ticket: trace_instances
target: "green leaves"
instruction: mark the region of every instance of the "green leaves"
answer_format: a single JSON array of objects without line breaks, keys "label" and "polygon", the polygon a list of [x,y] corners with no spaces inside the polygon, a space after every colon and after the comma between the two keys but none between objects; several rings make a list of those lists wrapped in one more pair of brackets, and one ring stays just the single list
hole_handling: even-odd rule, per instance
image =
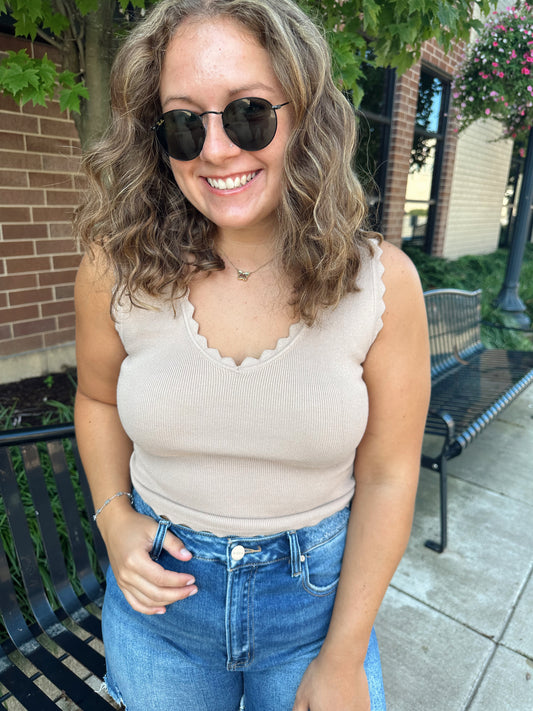
[{"label": "green leaves", "polygon": [[56,65],[45,56],[41,59],[33,59],[28,56],[25,49],[18,52],[9,51],[8,56],[0,62],[0,89],[10,94],[16,102],[23,104],[32,99],[33,105],[46,105],[46,99],[53,99],[57,74]]},{"label": "green leaves", "polygon": [[76,74],[66,71],[58,75],[58,83],[62,88],[59,95],[60,107],[61,111],[69,110],[80,113],[80,99],[89,99],[89,93],[84,84],[76,80]]},{"label": "green leaves", "polygon": [[479,21],[473,19],[473,10],[476,5],[485,13],[497,4],[496,0],[399,0],[345,0],[341,3],[336,0],[298,0],[300,5],[314,18],[318,18],[326,28],[334,62],[333,66],[339,85],[353,93],[355,106],[359,103],[355,97],[362,98],[362,92],[358,86],[363,62],[374,66],[393,67],[401,74],[419,59],[422,45],[428,39],[435,38],[447,50],[453,39],[467,39],[471,28],[479,26]]},{"label": "green leaves", "polygon": [[76,5],[80,11],[83,16],[91,12],[95,11],[98,7],[98,0],[76,0]]},{"label": "green leaves", "polygon": [[7,12],[14,18],[15,35],[20,36],[26,36],[33,40],[36,38],[38,29],[43,28],[47,29],[54,35],[58,36],[68,28],[69,24],[67,17],[60,13],[54,11],[49,0],[10,0],[8,8],[3,0],[0,5],[0,10]]},{"label": "green leaves", "polygon": [[34,106],[39,105],[46,106],[47,101],[54,98],[57,86],[61,87],[59,95],[60,107],[62,111],[68,110],[80,112],[80,98],[88,99],[88,92],[84,84],[78,81],[74,73],[65,71],[59,74],[55,65],[46,55],[41,59],[33,59],[28,56],[25,49],[18,52],[8,51],[8,56],[0,62],[0,89],[11,95],[17,103],[24,104],[31,100]]}]

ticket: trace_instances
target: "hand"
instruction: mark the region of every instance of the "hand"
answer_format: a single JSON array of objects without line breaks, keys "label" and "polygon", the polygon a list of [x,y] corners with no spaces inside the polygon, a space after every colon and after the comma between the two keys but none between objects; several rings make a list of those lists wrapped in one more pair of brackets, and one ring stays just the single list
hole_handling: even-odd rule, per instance
[{"label": "hand", "polygon": [[309,665],[300,683],[297,693],[293,711],[371,711],[370,699],[367,679],[363,663],[356,662],[347,655],[343,656],[328,656],[322,651]]},{"label": "hand", "polygon": [[[195,594],[197,590],[194,577],[188,574],[168,571],[149,557],[158,524],[151,518],[139,513],[128,507],[107,518],[101,528],[112,568],[119,586],[133,609],[144,614],[164,614],[167,605]],[[192,556],[180,540],[167,530],[163,547],[169,554],[181,561],[189,561]]]}]

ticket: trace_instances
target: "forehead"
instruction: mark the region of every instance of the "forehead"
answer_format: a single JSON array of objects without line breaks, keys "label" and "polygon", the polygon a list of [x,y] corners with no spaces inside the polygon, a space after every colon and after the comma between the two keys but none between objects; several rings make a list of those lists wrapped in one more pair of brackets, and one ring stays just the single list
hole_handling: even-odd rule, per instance
[{"label": "forehead", "polygon": [[160,92],[162,104],[169,103],[173,98],[209,101],[211,96],[214,101],[221,93],[227,96],[256,87],[262,97],[278,101],[281,87],[274,73],[270,56],[253,35],[242,25],[230,18],[196,18],[187,20],[181,24],[168,45],[164,58],[160,81]]}]

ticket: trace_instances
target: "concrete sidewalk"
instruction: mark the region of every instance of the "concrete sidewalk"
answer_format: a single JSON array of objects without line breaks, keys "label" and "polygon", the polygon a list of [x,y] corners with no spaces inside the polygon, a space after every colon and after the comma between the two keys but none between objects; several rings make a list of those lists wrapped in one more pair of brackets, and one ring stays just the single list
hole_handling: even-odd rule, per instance
[{"label": "concrete sidewalk", "polygon": [[422,469],[412,536],[408,549],[390,586],[379,614],[376,627],[380,643],[389,711],[533,711],[533,386],[528,389],[487,428],[461,456],[449,462],[449,529],[447,550],[439,555],[424,547],[424,540],[438,536],[438,475]]}]

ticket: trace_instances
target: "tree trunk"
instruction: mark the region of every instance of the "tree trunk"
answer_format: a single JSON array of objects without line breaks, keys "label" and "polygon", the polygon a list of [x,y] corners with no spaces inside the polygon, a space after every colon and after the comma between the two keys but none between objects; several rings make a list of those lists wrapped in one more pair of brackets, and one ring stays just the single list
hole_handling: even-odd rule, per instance
[{"label": "tree trunk", "polygon": [[62,59],[63,69],[71,71],[84,80],[90,96],[88,100],[80,99],[80,113],[72,112],[72,116],[79,135],[83,151],[106,130],[110,117],[109,102],[109,77],[115,49],[114,30],[114,16],[117,0],[100,0],[96,11],[82,17],[76,6],[75,0],[64,0],[61,4],[61,10],[69,16],[70,24],[62,39]]},{"label": "tree trunk", "polygon": [[85,81],[89,94],[89,100],[82,100],[78,128],[82,149],[86,149],[93,141],[101,136],[107,127],[110,119],[109,92],[109,77],[115,49],[114,30],[113,21],[116,4],[115,0],[100,0],[97,10],[84,17],[85,75]]}]

